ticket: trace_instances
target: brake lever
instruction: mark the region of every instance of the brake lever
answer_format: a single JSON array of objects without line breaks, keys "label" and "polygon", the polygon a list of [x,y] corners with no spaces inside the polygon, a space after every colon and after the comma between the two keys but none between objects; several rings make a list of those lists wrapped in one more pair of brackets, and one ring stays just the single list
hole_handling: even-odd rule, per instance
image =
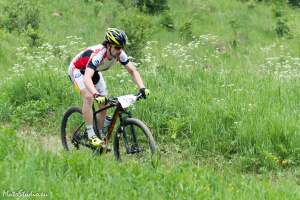
[{"label": "brake lever", "polygon": [[135,95],[137,98],[137,100],[140,100],[142,97],[142,93],[139,93]]},{"label": "brake lever", "polygon": [[108,100],[108,104],[113,105],[117,105],[118,101],[119,100],[115,97],[110,98]]}]

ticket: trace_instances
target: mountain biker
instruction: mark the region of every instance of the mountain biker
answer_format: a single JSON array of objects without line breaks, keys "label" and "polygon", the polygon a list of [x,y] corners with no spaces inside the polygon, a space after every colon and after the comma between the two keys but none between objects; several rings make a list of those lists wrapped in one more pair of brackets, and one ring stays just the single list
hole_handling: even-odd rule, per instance
[{"label": "mountain biker", "polygon": [[[94,100],[99,104],[99,108],[105,107],[106,98],[108,94],[105,82],[101,72],[110,68],[115,61],[117,61],[125,67],[138,87],[144,99],[149,94],[149,90],[145,88],[145,86],[139,73],[136,69],[133,63],[129,61],[128,57],[124,50],[126,44],[127,36],[123,31],[116,28],[108,28],[105,35],[105,40],[100,44],[86,48],[74,57],[69,66],[68,74],[76,90],[80,90],[80,94],[83,100],[83,104],[82,111],[90,144],[95,147],[99,147],[103,143],[102,139],[98,138],[95,133],[93,127],[93,116],[92,105]],[[105,117],[106,115],[106,111],[102,111],[97,115],[99,131],[102,131]]]}]

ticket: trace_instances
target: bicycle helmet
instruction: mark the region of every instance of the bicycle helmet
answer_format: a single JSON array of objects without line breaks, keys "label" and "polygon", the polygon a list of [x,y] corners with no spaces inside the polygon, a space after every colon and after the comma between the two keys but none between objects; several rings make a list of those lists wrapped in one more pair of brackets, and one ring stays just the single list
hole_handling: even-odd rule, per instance
[{"label": "bicycle helmet", "polygon": [[116,46],[124,48],[126,44],[127,37],[125,33],[124,31],[123,33],[123,31],[116,28],[108,28],[106,32],[105,39],[110,44],[116,45]]}]

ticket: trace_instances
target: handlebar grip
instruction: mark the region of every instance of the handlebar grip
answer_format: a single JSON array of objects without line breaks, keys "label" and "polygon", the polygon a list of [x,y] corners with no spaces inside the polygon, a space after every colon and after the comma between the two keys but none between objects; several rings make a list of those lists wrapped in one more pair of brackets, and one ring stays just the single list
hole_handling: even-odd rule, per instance
[{"label": "handlebar grip", "polygon": [[137,95],[137,100],[140,100],[142,97],[142,93],[140,92],[135,95],[136,97]]}]

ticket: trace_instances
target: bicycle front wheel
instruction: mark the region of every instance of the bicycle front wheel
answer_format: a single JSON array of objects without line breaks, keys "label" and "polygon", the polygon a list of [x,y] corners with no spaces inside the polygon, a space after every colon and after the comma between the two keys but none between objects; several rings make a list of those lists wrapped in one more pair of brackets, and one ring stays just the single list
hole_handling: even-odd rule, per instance
[{"label": "bicycle front wheel", "polygon": [[152,157],[153,154],[155,153],[156,147],[155,141],[148,127],[141,121],[137,119],[133,118],[129,118],[120,125],[114,138],[114,153],[117,160],[128,158],[135,158],[139,160],[146,160]]}]

